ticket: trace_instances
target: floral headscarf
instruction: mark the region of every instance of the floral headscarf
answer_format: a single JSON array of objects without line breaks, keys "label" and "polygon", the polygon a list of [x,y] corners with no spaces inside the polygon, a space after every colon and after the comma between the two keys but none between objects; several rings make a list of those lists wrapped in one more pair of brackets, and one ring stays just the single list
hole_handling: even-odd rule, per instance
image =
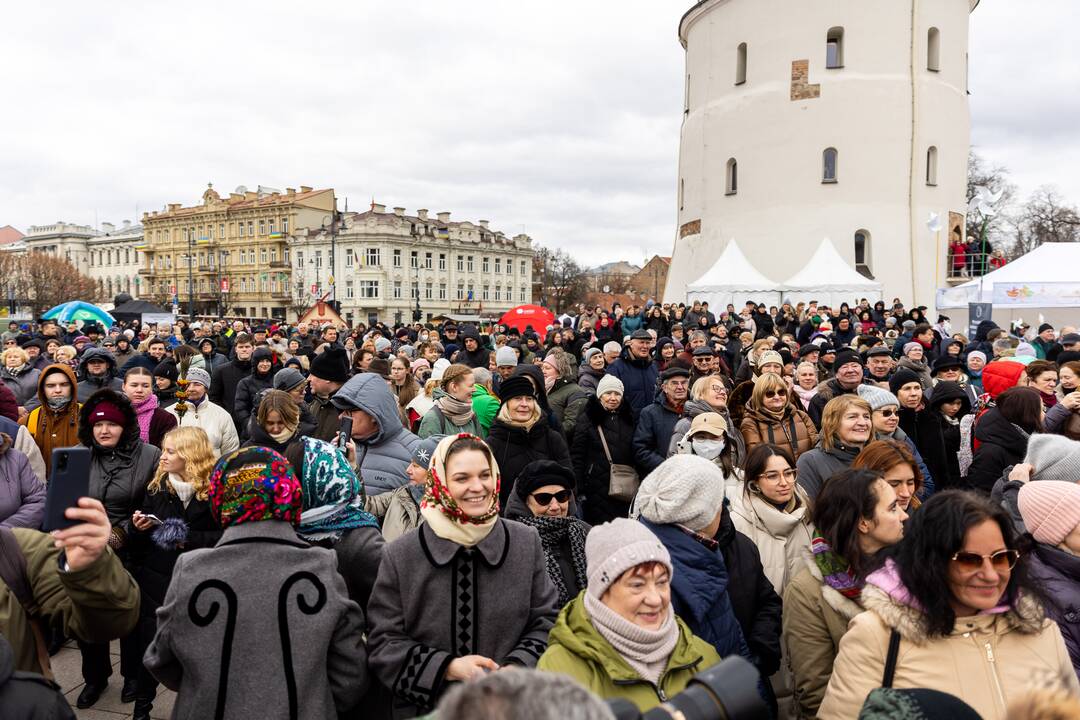
[{"label": "floral headscarf", "polygon": [[300,520],[302,505],[301,485],[288,461],[278,453],[266,447],[244,447],[218,460],[209,478],[209,496],[212,514],[223,529],[235,524],[268,520],[283,520],[295,526]]},{"label": "floral headscarf", "polygon": [[494,526],[499,516],[499,490],[501,481],[498,466],[491,451],[487,453],[491,474],[496,479],[488,511],[477,517],[471,517],[462,510],[452,496],[446,484],[446,457],[451,446],[461,439],[472,439],[484,445],[482,438],[466,433],[448,436],[438,443],[433,454],[421,507],[421,515],[438,537],[471,547],[484,539]]}]

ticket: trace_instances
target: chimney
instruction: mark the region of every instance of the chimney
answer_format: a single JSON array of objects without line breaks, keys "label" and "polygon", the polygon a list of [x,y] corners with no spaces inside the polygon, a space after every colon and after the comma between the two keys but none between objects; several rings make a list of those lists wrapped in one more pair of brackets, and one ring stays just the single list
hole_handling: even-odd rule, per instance
[{"label": "chimney", "polygon": [[177,211],[180,207],[180,203],[171,203],[169,204],[168,205],[168,212],[173,212]]},{"label": "chimney", "polygon": [[[143,219],[144,221],[148,218],[150,217],[150,213],[148,211],[144,211],[143,215]],[[156,210],[154,214],[156,215]]]},{"label": "chimney", "polygon": [[286,192],[287,196],[291,198],[295,196],[296,192],[295,188],[286,188]]},{"label": "chimney", "polygon": [[428,209],[418,209],[417,212],[418,218],[425,221],[428,220]]},{"label": "chimney", "polygon": [[131,221],[125,219],[125,220],[122,221],[122,228],[126,230],[130,228],[131,226]]},{"label": "chimney", "polygon": [[396,216],[400,217],[404,216],[405,208],[401,207],[395,207],[394,206],[393,211]]},{"label": "chimney", "polygon": [[305,186],[301,185],[300,188],[300,192],[303,193],[308,193],[312,191],[312,187],[308,186]]},{"label": "chimney", "polygon": [[485,229],[489,229],[489,221],[484,219],[482,219],[478,221],[480,226]]},{"label": "chimney", "polygon": [[440,223],[448,223],[451,213],[445,211],[437,213],[437,217]]},{"label": "chimney", "polygon": [[115,225],[109,222],[101,222],[102,231],[107,234],[112,234],[115,230]]},{"label": "chimney", "polygon": [[372,203],[372,208],[373,212],[382,214],[386,212],[386,206],[383,204]]}]

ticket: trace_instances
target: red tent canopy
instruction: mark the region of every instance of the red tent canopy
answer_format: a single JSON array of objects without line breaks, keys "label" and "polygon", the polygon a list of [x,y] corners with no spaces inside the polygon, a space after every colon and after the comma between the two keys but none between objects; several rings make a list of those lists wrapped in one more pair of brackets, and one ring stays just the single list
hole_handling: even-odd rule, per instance
[{"label": "red tent canopy", "polygon": [[511,309],[502,316],[499,323],[515,328],[524,333],[527,326],[531,325],[536,332],[542,334],[546,327],[554,323],[555,316],[549,309],[536,305],[522,305]]}]

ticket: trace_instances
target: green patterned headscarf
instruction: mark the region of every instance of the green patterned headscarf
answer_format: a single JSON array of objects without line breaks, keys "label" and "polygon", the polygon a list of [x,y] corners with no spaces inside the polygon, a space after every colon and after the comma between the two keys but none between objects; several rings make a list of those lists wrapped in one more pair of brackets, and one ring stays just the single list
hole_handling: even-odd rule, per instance
[{"label": "green patterned headscarf", "polygon": [[313,541],[329,539],[336,542],[344,531],[360,527],[379,527],[377,520],[364,509],[365,494],[362,482],[352,469],[339,448],[331,443],[314,438],[304,437],[303,469],[301,483],[303,491],[303,510],[298,531],[300,536]]}]

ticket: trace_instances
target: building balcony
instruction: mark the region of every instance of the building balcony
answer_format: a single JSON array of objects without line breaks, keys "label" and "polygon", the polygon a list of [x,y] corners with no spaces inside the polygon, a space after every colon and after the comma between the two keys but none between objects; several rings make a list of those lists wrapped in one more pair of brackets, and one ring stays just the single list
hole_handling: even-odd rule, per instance
[{"label": "building balcony", "polygon": [[271,297],[276,300],[288,300],[292,297],[290,292],[286,290],[275,290],[270,293]]},{"label": "building balcony", "polygon": [[138,269],[138,275],[146,277],[155,275],[158,271],[153,268],[147,268],[143,267]]}]

